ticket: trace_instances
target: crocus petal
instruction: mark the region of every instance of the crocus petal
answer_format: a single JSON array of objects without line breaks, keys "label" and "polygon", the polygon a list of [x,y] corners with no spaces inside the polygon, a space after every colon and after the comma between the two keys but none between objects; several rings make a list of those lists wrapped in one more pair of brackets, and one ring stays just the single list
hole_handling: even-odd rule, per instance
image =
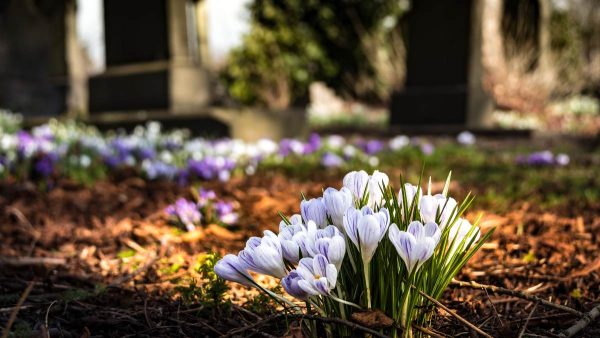
[{"label": "crocus petal", "polygon": [[353,171],[346,174],[343,180],[343,186],[349,189],[353,195],[356,200],[362,199],[364,193],[367,185],[369,181],[369,176],[366,172],[361,170],[362,171]]},{"label": "crocus petal", "polygon": [[214,271],[218,276],[227,280],[233,281],[247,286],[253,286],[252,282],[253,280],[251,276],[248,273],[243,263],[237,256],[231,254],[227,254],[224,258],[220,260],[215,264]]},{"label": "crocus petal", "polygon": [[310,295],[318,295],[320,292],[312,286],[314,284],[304,279],[300,279],[302,280],[298,280],[298,286],[305,292]]},{"label": "crocus petal", "polygon": [[361,218],[358,225],[358,235],[360,244],[360,248],[363,261],[366,263],[370,262],[376,249],[380,239],[380,230],[379,221],[374,216],[370,215],[366,215]]},{"label": "crocus petal", "polygon": [[320,254],[317,254],[313,259],[313,270],[315,275],[322,276],[326,276],[326,272],[327,266],[329,263],[326,257]]},{"label": "crocus petal", "polygon": [[423,225],[421,222],[417,221],[414,221],[410,223],[407,229],[407,232],[411,234],[417,239],[421,238],[423,235]]},{"label": "crocus petal", "polygon": [[336,267],[332,264],[328,264],[326,270],[326,276],[329,283],[329,285],[330,289],[331,289],[335,288],[337,280],[338,271]]},{"label": "crocus petal", "polygon": [[357,227],[359,222],[362,217],[362,213],[351,206],[345,213],[343,222],[344,224],[344,229],[347,235],[350,239],[357,247],[359,246],[358,239]]},{"label": "crocus petal", "polygon": [[323,202],[322,198],[314,198],[310,200],[303,200],[301,203],[301,213],[302,217],[306,223],[310,220],[314,221],[319,228],[324,228],[327,224],[327,211],[324,203]]},{"label": "crocus petal", "polygon": [[441,236],[441,232],[437,224],[433,222],[430,222],[426,223],[423,229],[423,234],[424,236],[433,238],[436,244],[439,240]]},{"label": "crocus petal", "polygon": [[333,188],[327,188],[323,195],[323,201],[326,207],[327,213],[332,220],[334,225],[340,228],[344,227],[343,226],[343,217],[346,210],[353,205],[353,199],[352,192],[348,188],[344,187],[339,191]]},{"label": "crocus petal", "polygon": [[304,300],[311,296],[299,286],[299,281],[303,280],[301,276],[293,269],[288,275],[281,280],[281,284],[286,292],[296,298]]}]

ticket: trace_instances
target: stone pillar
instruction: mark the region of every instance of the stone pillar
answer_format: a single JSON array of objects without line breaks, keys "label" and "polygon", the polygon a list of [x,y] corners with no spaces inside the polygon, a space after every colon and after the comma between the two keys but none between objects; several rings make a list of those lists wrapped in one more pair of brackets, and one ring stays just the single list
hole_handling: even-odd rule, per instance
[{"label": "stone pillar", "polygon": [[485,91],[484,86],[485,69],[483,63],[483,38],[484,26],[483,28],[485,9],[487,0],[475,0],[472,5],[470,47],[468,76],[467,107],[467,126],[470,128],[491,127],[493,123],[491,116],[494,103],[490,95]]},{"label": "stone pillar", "polygon": [[87,111],[88,96],[87,87],[87,70],[85,53],[82,48],[77,35],[76,18],[76,4],[75,0],[71,0],[67,2],[65,14],[65,27],[66,31],[65,35],[66,55],[66,61],[68,70],[69,88],[67,95],[67,105],[68,107],[67,114],[72,117],[82,117]]},{"label": "stone pillar", "polygon": [[194,112],[197,108],[207,105],[210,97],[208,74],[200,65],[199,37],[197,28],[195,4],[188,0],[168,0],[168,17],[171,77],[170,82],[171,112],[184,113]]},{"label": "stone pillar", "polygon": [[474,127],[484,126],[491,107],[489,100],[482,87],[481,42],[482,17],[483,0],[444,1],[434,0],[420,0],[413,2],[408,16],[407,55],[407,72],[405,88],[399,92],[393,93],[391,101],[391,124],[406,127],[412,125],[421,127],[434,125],[464,127],[468,125]]}]

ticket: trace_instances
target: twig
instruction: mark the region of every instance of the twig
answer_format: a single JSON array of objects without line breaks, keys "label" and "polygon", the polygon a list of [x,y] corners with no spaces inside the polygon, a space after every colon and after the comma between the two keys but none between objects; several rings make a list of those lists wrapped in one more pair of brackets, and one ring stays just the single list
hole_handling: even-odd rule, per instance
[{"label": "twig", "polygon": [[531,318],[537,307],[538,303],[535,303],[533,308],[529,314],[518,336],[518,338],[521,338],[524,334]]},{"label": "twig", "polygon": [[19,267],[21,266],[40,265],[66,265],[67,260],[63,258],[49,257],[0,257],[0,265],[7,265]]},{"label": "twig", "polygon": [[245,331],[254,329],[267,323],[278,319],[282,317],[294,319],[303,319],[319,321],[325,323],[333,323],[343,325],[348,327],[354,330],[358,330],[369,334],[375,337],[384,338],[388,338],[388,336],[384,335],[379,332],[355,323],[345,320],[337,318],[325,317],[320,316],[316,315],[296,314],[287,314],[281,313],[266,318],[251,325],[245,326],[241,328],[232,330],[227,333],[228,334],[222,336],[223,338],[227,337],[231,337],[237,334],[241,333]]},{"label": "twig", "polygon": [[14,322],[21,307],[26,299],[33,288],[35,283],[35,281],[31,281],[28,285],[27,287],[21,295],[13,311],[12,311],[5,328],[2,335],[2,338],[7,338],[10,332],[10,330]]},{"label": "twig", "polygon": [[148,300],[147,297],[144,297],[144,316],[147,324],[150,329],[152,329],[154,326],[151,321],[148,315],[147,308],[147,304]]},{"label": "twig", "polygon": [[412,327],[421,332],[425,334],[434,338],[445,338],[445,336],[435,332],[428,329],[415,324],[413,324]]},{"label": "twig", "polygon": [[204,321],[203,321],[198,318],[197,317],[198,323],[191,323],[183,321],[173,318],[168,318],[168,320],[170,320],[179,324],[182,324],[190,326],[201,327],[205,327],[215,333],[219,336],[223,336],[223,333],[213,327]]},{"label": "twig", "polygon": [[481,335],[487,338],[494,338],[470,322],[448,308],[437,300],[418,289],[414,285],[410,285],[418,291],[420,295],[421,295],[439,307],[449,314],[453,316],[468,327],[472,329]]},{"label": "twig", "polygon": [[454,286],[463,287],[474,289],[488,290],[494,292],[492,293],[509,295],[520,298],[535,302],[548,307],[552,307],[581,317],[585,314],[570,307],[559,304],[556,304],[539,297],[523,292],[515,290],[512,290],[496,286],[490,285],[481,284],[473,281],[469,282],[453,280],[450,285]]},{"label": "twig", "polygon": [[582,318],[570,327],[559,334],[559,337],[568,337],[566,338],[572,337],[586,327],[592,322],[600,317],[600,304],[595,307],[588,313],[584,314]]}]

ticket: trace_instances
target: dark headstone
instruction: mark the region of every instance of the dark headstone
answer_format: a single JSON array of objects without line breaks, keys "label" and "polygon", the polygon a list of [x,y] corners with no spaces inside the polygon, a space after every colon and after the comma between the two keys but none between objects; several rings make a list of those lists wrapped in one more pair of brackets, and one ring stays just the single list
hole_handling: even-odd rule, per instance
[{"label": "dark headstone", "polygon": [[136,110],[166,110],[169,106],[168,89],[169,91],[169,73],[167,69],[157,71],[145,72],[114,76],[107,75],[97,76],[89,79],[90,94],[89,105],[91,113],[113,111]]},{"label": "dark headstone", "polygon": [[108,67],[118,65],[164,60],[169,58],[167,26],[166,0],[104,0],[104,9],[105,38],[106,52],[106,63]]},{"label": "dark headstone", "polygon": [[391,123],[398,125],[465,125],[468,120],[470,80],[469,73],[471,69],[470,60],[472,53],[471,49],[480,46],[472,46],[473,16],[473,0],[454,1],[420,0],[412,2],[412,7],[408,15],[407,50],[407,76],[404,90],[393,94],[391,102]]},{"label": "dark headstone", "polygon": [[17,0],[2,0],[0,4],[0,108],[7,108],[16,112],[20,112],[26,116],[53,116],[62,113],[66,110],[66,98],[68,86],[65,39],[65,2],[56,0],[25,1]]}]

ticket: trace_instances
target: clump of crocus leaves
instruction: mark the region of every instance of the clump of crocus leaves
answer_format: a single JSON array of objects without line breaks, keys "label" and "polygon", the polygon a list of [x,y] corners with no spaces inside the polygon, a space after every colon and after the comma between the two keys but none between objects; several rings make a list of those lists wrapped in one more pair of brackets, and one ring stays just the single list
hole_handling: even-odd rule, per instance
[{"label": "clump of crocus leaves", "polygon": [[[353,313],[380,310],[395,323],[379,329],[382,333],[393,336],[406,336],[421,335],[420,331],[413,332],[413,325],[428,326],[435,308],[428,298],[439,299],[451,280],[490,236],[491,231],[482,236],[476,222],[472,224],[462,216],[474,200],[470,194],[460,203],[448,195],[450,175],[442,192],[434,194],[429,187],[425,194],[419,185],[400,182],[401,190],[395,190],[386,174],[376,171],[371,176],[362,170],[345,175],[342,189],[327,188],[321,197],[301,201],[299,214],[282,218],[278,235],[266,230],[263,237],[251,237],[239,255],[228,254],[214,266],[218,276],[251,287],[255,287],[277,300],[288,311],[298,313],[315,310],[322,316],[350,319]],[[293,302],[284,296],[266,289],[256,282],[249,271],[272,276],[279,279],[283,288],[287,293],[301,302]],[[324,329],[316,333],[314,325],[305,325],[306,333],[314,336],[326,334],[331,337],[347,336],[357,334],[344,325],[326,324]]]}]

